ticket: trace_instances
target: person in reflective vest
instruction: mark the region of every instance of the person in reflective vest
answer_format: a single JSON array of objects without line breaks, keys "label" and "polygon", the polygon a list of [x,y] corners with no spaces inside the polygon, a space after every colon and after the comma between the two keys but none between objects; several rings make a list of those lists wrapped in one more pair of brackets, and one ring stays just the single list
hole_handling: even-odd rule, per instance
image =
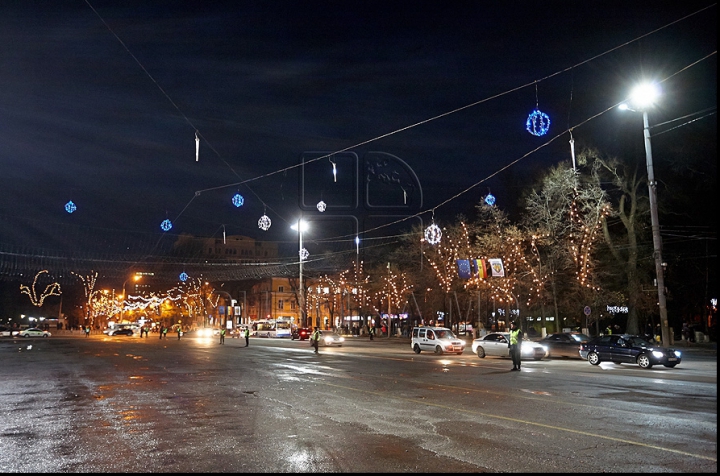
[{"label": "person in reflective vest", "polygon": [[314,331],[311,337],[311,339],[314,349],[314,353],[319,353],[318,351],[320,335],[320,331],[319,331],[318,327],[314,327]]},{"label": "person in reflective vest", "polygon": [[244,332],[245,342],[245,346],[246,348],[249,344],[249,336],[250,334],[249,327],[245,327]]},{"label": "person in reflective vest", "polygon": [[522,331],[520,330],[515,321],[511,322],[510,341],[509,345],[510,349],[510,354],[512,358],[513,364],[513,368],[510,370],[517,371],[521,371],[521,351],[523,335]]},{"label": "person in reflective vest", "polygon": [[224,344],[225,337],[226,331],[225,327],[220,330],[220,343],[221,345]]}]

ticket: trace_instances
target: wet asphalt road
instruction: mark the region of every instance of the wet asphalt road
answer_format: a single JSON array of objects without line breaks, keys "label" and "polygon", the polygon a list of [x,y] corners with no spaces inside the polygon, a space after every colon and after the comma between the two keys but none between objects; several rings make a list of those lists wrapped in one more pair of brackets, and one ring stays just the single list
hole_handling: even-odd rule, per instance
[{"label": "wet asphalt road", "polygon": [[681,365],[674,369],[607,364],[594,367],[580,360],[562,359],[523,363],[523,372],[511,372],[508,359],[479,359],[468,351],[459,356],[415,355],[402,341],[351,339],[341,348],[322,348],[316,356],[307,342],[252,338],[246,349],[243,340],[211,338],[110,337],[97,335],[24,339],[3,338],[0,347],[0,472],[610,472],[713,472],[717,470],[717,354],[687,352]]}]

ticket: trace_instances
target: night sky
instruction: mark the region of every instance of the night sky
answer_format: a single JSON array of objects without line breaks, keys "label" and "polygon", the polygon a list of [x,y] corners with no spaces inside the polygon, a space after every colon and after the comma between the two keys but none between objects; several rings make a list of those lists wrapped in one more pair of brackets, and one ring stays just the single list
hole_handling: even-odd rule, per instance
[{"label": "night sky", "polygon": [[[355,233],[352,217],[359,217],[360,231],[416,213],[423,222],[453,223],[457,213],[467,213],[490,191],[500,208],[514,208],[520,179],[570,158],[568,127],[572,127],[577,147],[594,146],[609,154],[631,151],[644,161],[641,117],[615,109],[640,79],[663,80],[663,98],[650,116],[655,124],[709,109],[710,116],[652,139],[657,162],[680,142],[715,143],[717,5],[706,1],[401,2],[201,1],[65,0],[61,2],[3,0],[0,11],[0,251],[26,249],[82,253],[152,252],[157,243],[170,244],[180,232],[202,236],[243,235],[262,240],[295,243],[297,238],[289,227],[299,216],[343,223],[331,233]],[[537,107],[551,118],[549,134],[538,137],[525,131],[525,119]],[[259,230],[258,219],[265,213],[273,220],[269,231]],[[243,207],[235,207],[230,200],[237,192],[245,198]],[[298,163],[335,153],[308,164],[301,176]],[[167,234],[159,228],[165,218],[175,225]],[[321,199],[329,206],[324,216],[314,207]],[[78,208],[70,215],[63,208],[70,199]],[[195,133],[200,137],[199,161],[195,155]],[[320,240],[325,232],[318,226],[311,238]],[[337,182],[332,177],[332,160],[337,164]]]}]

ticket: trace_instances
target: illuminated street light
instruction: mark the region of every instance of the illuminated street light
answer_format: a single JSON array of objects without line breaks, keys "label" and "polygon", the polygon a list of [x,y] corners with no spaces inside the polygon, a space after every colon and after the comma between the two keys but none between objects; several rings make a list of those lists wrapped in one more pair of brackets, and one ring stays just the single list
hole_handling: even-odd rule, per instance
[{"label": "illuminated street light", "polygon": [[662,345],[667,346],[671,345],[667,312],[664,279],[664,271],[662,257],[662,242],[660,234],[657,201],[657,183],[654,176],[650,130],[647,109],[653,105],[660,94],[658,86],[654,84],[642,84],[633,89],[631,96],[631,102],[634,109],[630,108],[627,104],[622,104],[618,107],[622,110],[641,111],[643,116],[643,127],[646,156],[646,162],[648,181],[650,210],[651,214],[651,224],[654,250],[653,254],[655,262],[656,278],[661,329]]},{"label": "illuminated street light", "polygon": [[[122,287],[123,291],[123,300],[127,300],[126,287],[126,283],[131,279],[132,279],[136,282],[142,278],[142,275],[136,273],[131,277],[125,280]],[[124,311],[125,307],[124,302],[121,308],[121,317],[120,322],[124,322]]]},{"label": "illuminated street light", "polygon": [[301,327],[307,327],[306,316],[305,312],[304,299],[303,272],[303,262],[307,257],[307,252],[303,247],[303,232],[310,228],[307,222],[301,219],[299,219],[297,223],[291,226],[291,229],[298,231],[299,243],[299,291],[298,295],[299,299],[299,304],[301,316]]}]

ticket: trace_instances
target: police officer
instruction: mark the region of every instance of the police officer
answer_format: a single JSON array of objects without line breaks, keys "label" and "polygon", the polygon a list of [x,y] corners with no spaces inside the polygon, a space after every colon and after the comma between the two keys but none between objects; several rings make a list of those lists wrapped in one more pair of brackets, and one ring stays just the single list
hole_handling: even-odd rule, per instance
[{"label": "police officer", "polygon": [[523,335],[522,331],[520,330],[515,321],[511,322],[510,341],[510,353],[512,358],[513,364],[513,368],[510,370],[517,371],[521,371],[521,350]]},{"label": "police officer", "polygon": [[314,331],[311,337],[311,339],[314,349],[314,353],[318,354],[320,332],[317,326],[315,328],[314,326]]},{"label": "police officer", "polygon": [[220,330],[220,343],[221,345],[224,344],[225,337],[226,331],[225,327]]},{"label": "police officer", "polygon": [[249,344],[249,336],[250,334],[249,327],[245,327],[244,332],[245,342],[245,346],[246,348]]},{"label": "police officer", "polygon": [[374,325],[370,325],[369,328],[369,339],[372,341],[374,337],[375,333],[375,329]]}]

